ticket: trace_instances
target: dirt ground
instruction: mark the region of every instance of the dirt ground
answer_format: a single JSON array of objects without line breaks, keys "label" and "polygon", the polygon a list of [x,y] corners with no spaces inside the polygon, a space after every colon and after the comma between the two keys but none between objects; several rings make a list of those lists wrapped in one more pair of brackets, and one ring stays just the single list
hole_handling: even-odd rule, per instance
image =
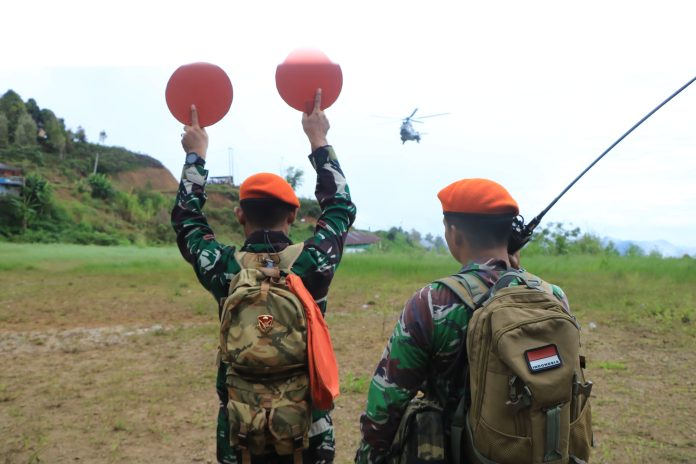
[{"label": "dirt ground", "polygon": [[[147,278],[128,284],[128,276],[110,279],[110,289],[91,280],[99,277],[86,273],[78,279],[57,273],[40,284],[44,291],[28,296],[20,289],[37,273],[30,270],[2,275],[2,290],[13,295],[0,300],[0,314],[4,314],[0,331],[0,463],[182,463],[214,463],[214,439],[217,408],[214,381],[217,327],[205,293],[193,285],[180,284],[193,276],[175,276],[170,287],[148,282]],[[582,312],[584,345],[589,362],[587,377],[594,381],[593,411],[596,446],[592,463],[696,463],[696,344],[690,332],[626,324],[602,313]],[[359,439],[358,419],[364,404],[370,377],[407,294],[401,289],[378,288],[368,295],[354,289],[347,279],[342,289],[333,293],[328,318],[341,368],[342,392],[333,415],[337,433],[337,463],[351,462]],[[75,287],[74,298],[54,289]],[[150,296],[166,303],[153,310]],[[168,288],[167,295],[158,295],[154,288]],[[89,288],[102,288],[90,296]]]}]

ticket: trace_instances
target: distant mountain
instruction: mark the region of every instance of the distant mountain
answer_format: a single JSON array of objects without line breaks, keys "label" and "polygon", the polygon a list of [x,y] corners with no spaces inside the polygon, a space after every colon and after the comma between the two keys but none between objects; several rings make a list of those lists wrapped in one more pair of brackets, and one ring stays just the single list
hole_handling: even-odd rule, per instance
[{"label": "distant mountain", "polygon": [[663,257],[680,257],[686,255],[696,257],[696,247],[688,247],[678,246],[664,240],[648,241],[622,240],[607,237],[603,239],[603,244],[605,245],[609,243],[609,241],[613,242],[615,247],[620,254],[624,255],[632,245],[639,247],[646,255],[657,250]]}]

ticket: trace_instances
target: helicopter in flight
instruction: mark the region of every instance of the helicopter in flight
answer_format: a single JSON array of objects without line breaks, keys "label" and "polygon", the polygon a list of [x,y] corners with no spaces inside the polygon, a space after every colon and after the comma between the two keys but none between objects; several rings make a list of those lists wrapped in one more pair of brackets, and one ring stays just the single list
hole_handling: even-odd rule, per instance
[{"label": "helicopter in flight", "polygon": [[439,116],[446,115],[450,113],[442,113],[417,117],[419,118],[414,118],[414,116],[418,110],[416,107],[409,116],[403,119],[400,129],[400,136],[403,145],[407,141],[411,141],[415,140],[419,144],[421,137],[421,133],[414,129],[412,123],[423,123],[422,119]]}]

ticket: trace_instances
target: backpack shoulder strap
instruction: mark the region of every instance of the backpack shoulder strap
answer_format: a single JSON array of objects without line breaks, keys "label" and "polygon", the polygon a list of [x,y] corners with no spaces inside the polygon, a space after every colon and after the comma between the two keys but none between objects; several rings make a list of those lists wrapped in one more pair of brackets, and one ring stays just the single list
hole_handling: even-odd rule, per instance
[{"label": "backpack shoulder strap", "polygon": [[465,303],[472,311],[478,309],[488,298],[490,290],[484,282],[473,274],[469,273],[460,273],[442,278],[435,281],[447,287]]},{"label": "backpack shoulder strap", "polygon": [[283,272],[289,273],[292,267],[303,251],[304,249],[304,243],[298,243],[287,247],[279,254],[280,260],[278,266]]},{"label": "backpack shoulder strap", "polygon": [[470,308],[474,308],[475,304],[471,295],[469,291],[469,287],[464,282],[459,279],[457,279],[453,276],[448,276],[442,278],[435,281],[435,283],[439,283],[443,285],[449,289],[461,300]]}]

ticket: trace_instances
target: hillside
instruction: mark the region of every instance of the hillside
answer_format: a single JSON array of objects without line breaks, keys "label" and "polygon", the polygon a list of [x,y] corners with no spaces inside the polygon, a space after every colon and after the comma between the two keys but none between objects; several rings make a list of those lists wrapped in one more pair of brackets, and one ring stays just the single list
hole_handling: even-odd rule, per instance
[{"label": "hillside", "polygon": [[[154,244],[173,243],[175,239],[169,216],[179,182],[156,158],[120,147],[109,146],[88,141],[82,128],[70,129],[52,110],[40,108],[34,99],[23,101],[17,93],[9,89],[0,99],[0,169],[5,169],[0,177],[10,180],[8,185],[0,185],[0,239],[22,242],[55,242],[110,245],[123,244]],[[225,242],[243,242],[242,231],[233,214],[239,198],[238,187],[227,185],[209,185],[206,213],[219,238]],[[302,199],[301,216],[317,216],[319,209],[315,200]],[[293,230],[293,239],[302,240],[311,234],[312,225],[299,223]],[[107,134],[102,133],[100,138],[103,143]]]}]

